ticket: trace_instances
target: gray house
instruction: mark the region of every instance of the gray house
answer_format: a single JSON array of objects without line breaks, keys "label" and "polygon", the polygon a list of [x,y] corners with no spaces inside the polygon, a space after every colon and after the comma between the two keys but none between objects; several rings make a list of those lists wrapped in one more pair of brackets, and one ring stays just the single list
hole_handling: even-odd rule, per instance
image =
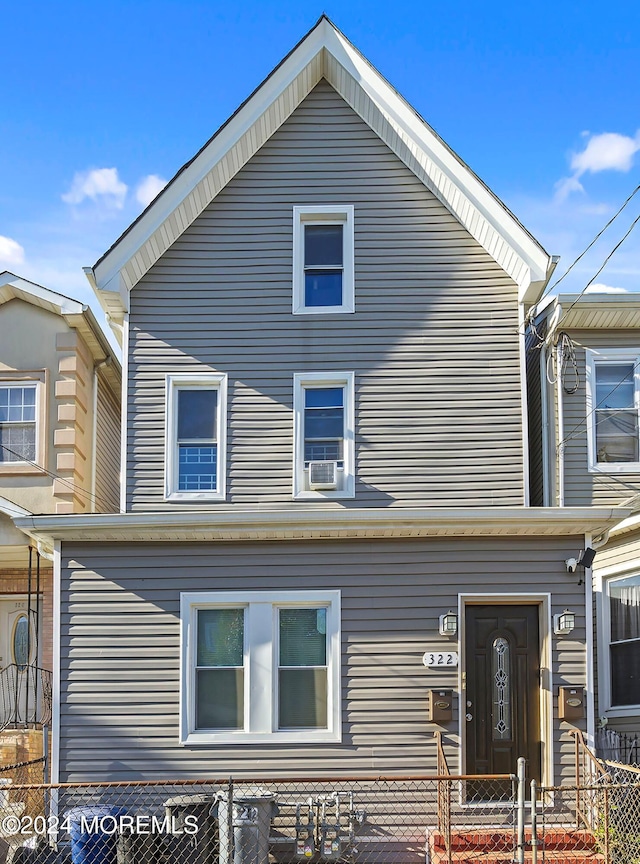
[{"label": "gray house", "polygon": [[[591,581],[567,570],[565,562],[618,520],[610,505],[530,507],[523,320],[546,286],[553,262],[525,228],[324,16],[87,274],[122,338],[124,352],[122,514],[22,518],[19,525],[55,550],[57,644],[52,773],[59,781],[204,776],[432,772],[436,769],[435,731],[443,732],[451,769],[475,773],[513,771],[518,755],[528,758],[529,774],[548,784],[572,773],[573,727],[594,733]],[[572,722],[558,714],[559,687],[584,690]],[[430,691],[445,692],[439,714],[428,713]],[[575,614],[574,627],[559,621],[565,609]]]},{"label": "gray house", "polygon": [[[569,507],[596,506],[629,507],[635,512],[602,536],[593,565],[594,615],[597,648],[596,711],[599,727],[640,738],[640,520],[637,514],[640,501],[640,432],[638,418],[640,403],[640,301],[635,294],[589,293],[582,295],[560,295],[547,304],[534,322],[535,334],[529,333],[531,348],[529,365],[531,390],[539,393],[539,412],[532,411],[530,430],[532,503]],[[615,757],[639,760],[638,750],[615,753],[615,741],[603,736],[603,749]]]}]

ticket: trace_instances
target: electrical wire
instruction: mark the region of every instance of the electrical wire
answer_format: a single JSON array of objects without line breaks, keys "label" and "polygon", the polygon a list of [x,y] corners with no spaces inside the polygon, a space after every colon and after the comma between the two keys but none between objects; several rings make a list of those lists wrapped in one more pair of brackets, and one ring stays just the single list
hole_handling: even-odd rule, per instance
[{"label": "electrical wire", "polygon": [[[93,502],[102,502],[112,508],[114,503],[98,495],[92,494],[82,487],[65,478],[54,472],[52,472],[35,462],[24,457],[24,455],[15,451],[1,443],[0,447],[6,452],[16,457],[19,461],[24,462],[36,468],[52,478],[58,480],[63,483],[71,489],[78,492],[82,496]],[[117,512],[123,512],[121,509]]]},{"label": "electrical wire", "polygon": [[611,258],[625,241],[631,233],[640,220],[640,213],[631,224],[628,230],[607,256],[598,270],[581,291],[566,311],[564,311],[557,326],[559,327],[565,319],[568,314],[578,302],[588,288],[602,272]]}]

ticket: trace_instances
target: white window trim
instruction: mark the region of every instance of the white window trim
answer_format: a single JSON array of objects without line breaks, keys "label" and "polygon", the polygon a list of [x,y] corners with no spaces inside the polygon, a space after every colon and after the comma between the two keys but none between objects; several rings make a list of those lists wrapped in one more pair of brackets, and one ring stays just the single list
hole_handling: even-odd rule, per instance
[{"label": "white window trim", "polygon": [[586,397],[587,435],[588,469],[590,473],[613,474],[625,474],[640,473],[640,462],[608,463],[598,463],[596,459],[597,452],[596,443],[596,390],[595,385],[596,366],[600,363],[631,362],[635,363],[634,376],[634,406],[636,410],[640,410],[640,354],[632,349],[614,349],[598,350],[586,348],[585,353],[586,379],[585,383]]},{"label": "white window trim", "polygon": [[[226,591],[180,593],[181,640],[180,697],[180,744],[244,744],[267,743],[275,744],[334,743],[342,740],[340,699],[341,693],[341,592],[337,590],[307,590],[303,591]],[[306,606],[327,606],[327,667],[328,729],[277,730],[278,609],[288,606],[299,608]],[[196,730],[195,725],[195,687],[196,617],[199,609],[245,607],[244,697],[245,717],[243,730]]]},{"label": "white window trim", "polygon": [[[293,295],[292,308],[293,314],[306,314],[319,315],[355,312],[354,255],[354,205],[307,205],[309,206],[293,206]],[[343,262],[342,305],[328,307],[305,307],[304,255],[304,223],[318,224],[340,224],[344,225],[343,236]]]},{"label": "white window trim", "polygon": [[45,470],[47,455],[47,449],[46,445],[48,432],[47,403],[46,394],[47,374],[46,370],[30,371],[1,370],[0,375],[0,386],[19,387],[35,386],[35,457],[32,463],[25,460],[18,460],[0,463],[0,474],[4,475],[21,474],[42,474]]},{"label": "white window trim", "polygon": [[634,705],[616,706],[612,705],[612,694],[610,670],[611,619],[608,587],[610,583],[631,576],[638,575],[637,562],[633,566],[629,564],[604,570],[597,574],[595,581],[596,599],[596,610],[598,618],[598,706],[600,713],[612,718],[636,717],[640,713],[640,703]]},{"label": "white window trim", "polygon": [[[301,500],[317,500],[355,498],[355,376],[353,372],[319,372],[315,373],[294,373],[294,448],[293,475],[293,498]],[[334,490],[305,490],[304,445],[304,415],[305,399],[304,394],[306,387],[335,387],[343,385],[345,394],[344,403],[344,468],[339,470],[342,480],[342,488]]]},{"label": "white window trim", "polygon": [[[172,501],[223,501],[226,496],[226,442],[227,420],[227,375],[220,373],[203,373],[199,374],[172,374],[166,376],[165,429],[165,499]],[[177,424],[178,419],[177,404],[177,392],[182,388],[201,387],[207,389],[216,389],[218,393],[216,420],[217,458],[217,490],[178,491]]]}]

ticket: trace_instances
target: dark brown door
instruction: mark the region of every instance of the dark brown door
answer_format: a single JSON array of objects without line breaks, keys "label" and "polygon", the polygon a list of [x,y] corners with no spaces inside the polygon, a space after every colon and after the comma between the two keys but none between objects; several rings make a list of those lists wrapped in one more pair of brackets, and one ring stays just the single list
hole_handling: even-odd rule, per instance
[{"label": "dark brown door", "polygon": [[495,605],[491,606],[467,606],[465,611],[466,629],[465,671],[466,688],[461,709],[466,715],[466,771],[470,774],[511,774],[516,772],[518,757],[524,756],[527,761],[527,778],[541,781],[540,712],[540,659],[539,610],[537,605]]}]

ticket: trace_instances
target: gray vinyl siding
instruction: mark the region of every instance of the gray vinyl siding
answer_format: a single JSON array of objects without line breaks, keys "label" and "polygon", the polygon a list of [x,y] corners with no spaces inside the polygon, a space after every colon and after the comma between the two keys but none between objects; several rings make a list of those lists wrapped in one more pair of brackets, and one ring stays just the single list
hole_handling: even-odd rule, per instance
[{"label": "gray vinyl siding", "polygon": [[[590,473],[588,469],[587,428],[585,347],[598,349],[615,348],[631,348],[640,351],[640,333],[625,331],[572,331],[570,335],[576,344],[575,350],[578,368],[579,384],[577,392],[573,394],[563,394],[564,407],[565,467],[565,506],[594,506],[616,505],[628,500],[640,491],[640,474],[616,474]],[[573,383],[573,373],[569,371],[569,385]]]},{"label": "gray vinyl siding", "polygon": [[[320,83],[281,127],[151,269],[131,293],[128,416],[128,510],[179,508],[163,500],[165,373],[213,371],[227,373],[229,381],[227,475],[227,502],[221,505],[292,505],[293,418],[293,374],[320,371],[354,372],[356,392],[356,497],[353,501],[313,502],[313,506],[518,505],[523,503],[522,433],[516,285],[459,223],[325,81]],[[356,314],[292,315],[292,206],[315,204],[354,204]]]},{"label": "gray vinyl siding", "polygon": [[[426,721],[427,690],[432,687],[457,687],[457,670],[427,670],[421,658],[426,650],[457,650],[457,642],[438,636],[438,615],[457,606],[459,592],[512,595],[516,592],[552,593],[552,614],[569,607],[577,613],[577,627],[570,637],[552,637],[554,716],[559,684],[585,685],[584,594],[576,579],[568,578],[563,563],[578,542],[574,538],[433,538],[411,541],[332,541],[187,544],[64,544],[61,593],[61,781],[109,779],[248,776],[300,776],[324,773],[435,773],[434,725]],[[302,589],[341,589],[343,738],[341,744],[289,745],[186,746],[178,743],[179,689],[179,596],[181,591]],[[573,746],[568,724],[554,722],[555,780],[572,777]],[[451,771],[458,770],[458,697],[453,723],[443,729]]]},{"label": "gray vinyl siding", "polygon": [[98,374],[96,381],[97,387],[95,461],[95,491],[97,512],[119,512],[121,435],[120,416],[120,401]]},{"label": "gray vinyl siding", "polygon": [[527,330],[525,337],[528,427],[529,476],[530,488],[530,506],[543,506],[544,488],[543,442],[542,415],[542,384],[540,370],[540,360],[541,350],[539,346],[540,338],[544,337],[546,322],[535,332],[531,329]]}]

